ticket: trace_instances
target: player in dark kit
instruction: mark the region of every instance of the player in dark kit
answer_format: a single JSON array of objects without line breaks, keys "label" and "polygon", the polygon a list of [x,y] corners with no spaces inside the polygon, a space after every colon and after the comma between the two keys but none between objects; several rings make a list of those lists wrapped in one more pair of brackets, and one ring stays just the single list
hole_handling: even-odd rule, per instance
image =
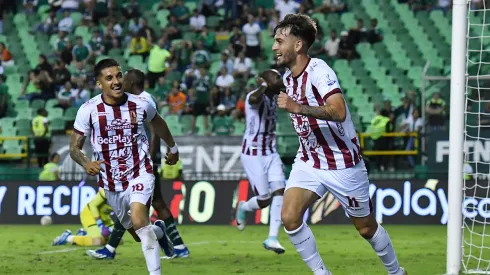
[{"label": "player in dark kit", "polygon": [[[163,199],[160,187],[160,176],[157,168],[161,163],[160,140],[147,122],[145,129],[149,136],[150,144],[150,153],[154,167],[153,171],[155,178],[155,187],[153,195],[152,204],[158,215],[158,220],[154,224],[165,223],[166,232],[173,244],[174,252],[170,251],[166,252],[166,259],[177,258],[185,258],[189,256],[189,250],[184,244],[176,227],[175,222],[171,213]],[[126,72],[123,81],[123,91],[145,98],[154,105],[155,109],[157,104],[153,96],[144,90],[144,82],[145,76],[142,71],[135,69],[131,69]],[[87,254],[93,258],[102,259],[113,259],[115,256],[115,250],[119,244],[123,235],[126,231],[119,221],[115,221],[114,229],[106,246],[97,250],[87,250]]]}]

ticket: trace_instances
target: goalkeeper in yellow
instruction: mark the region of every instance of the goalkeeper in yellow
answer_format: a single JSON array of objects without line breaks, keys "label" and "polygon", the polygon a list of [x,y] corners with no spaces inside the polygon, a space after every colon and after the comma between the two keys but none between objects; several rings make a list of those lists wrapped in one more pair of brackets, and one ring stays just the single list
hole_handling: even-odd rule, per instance
[{"label": "goalkeeper in yellow", "polygon": [[83,228],[79,229],[76,235],[73,235],[71,231],[67,230],[53,240],[52,244],[53,246],[62,245],[69,243],[74,245],[83,246],[95,246],[104,245],[112,231],[113,221],[110,215],[113,210],[108,204],[105,195],[104,190],[100,189],[96,195],[83,209],[80,214],[80,218]]}]

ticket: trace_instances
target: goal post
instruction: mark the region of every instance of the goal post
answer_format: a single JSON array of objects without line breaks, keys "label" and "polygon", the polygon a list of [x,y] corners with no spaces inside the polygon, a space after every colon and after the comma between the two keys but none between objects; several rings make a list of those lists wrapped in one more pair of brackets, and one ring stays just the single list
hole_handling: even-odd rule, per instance
[{"label": "goal post", "polygon": [[467,0],[453,0],[452,19],[451,81],[450,88],[450,118],[449,141],[450,146],[449,155],[448,180],[448,212],[447,235],[447,248],[446,271],[447,275],[458,275],[461,268],[462,258],[462,210],[463,188],[463,149],[465,125],[464,126],[465,110],[466,74],[467,38],[467,9],[469,4]]}]

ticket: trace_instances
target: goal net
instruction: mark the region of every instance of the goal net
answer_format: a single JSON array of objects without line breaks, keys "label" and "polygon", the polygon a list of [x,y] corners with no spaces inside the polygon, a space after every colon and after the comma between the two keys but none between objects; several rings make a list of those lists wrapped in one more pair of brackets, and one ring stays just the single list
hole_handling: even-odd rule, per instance
[{"label": "goal net", "polygon": [[463,161],[463,206],[462,251],[462,271],[468,274],[490,274],[490,183],[489,179],[490,157],[490,32],[490,12],[486,13],[488,4],[486,0],[479,1],[468,1],[467,14],[466,49],[466,76],[465,103]]}]

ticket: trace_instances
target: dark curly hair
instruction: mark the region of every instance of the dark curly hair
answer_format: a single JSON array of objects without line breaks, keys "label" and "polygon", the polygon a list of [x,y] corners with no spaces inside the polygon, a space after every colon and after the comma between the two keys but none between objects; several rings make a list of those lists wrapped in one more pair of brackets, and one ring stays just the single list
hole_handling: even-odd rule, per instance
[{"label": "dark curly hair", "polygon": [[275,34],[279,29],[289,29],[291,34],[301,39],[306,45],[307,51],[315,41],[317,32],[317,28],[316,24],[313,19],[306,15],[302,14],[287,14],[283,20],[279,22],[277,26],[273,29]]}]

